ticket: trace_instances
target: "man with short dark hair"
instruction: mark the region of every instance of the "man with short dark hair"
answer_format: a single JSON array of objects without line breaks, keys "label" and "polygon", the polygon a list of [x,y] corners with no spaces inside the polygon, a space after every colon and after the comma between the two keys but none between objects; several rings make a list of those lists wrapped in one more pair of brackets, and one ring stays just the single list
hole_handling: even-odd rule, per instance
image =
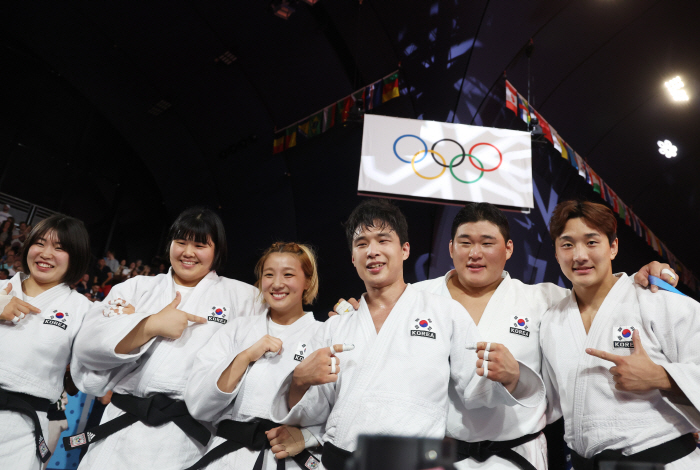
[{"label": "man with short dark hair", "polygon": [[[304,426],[326,423],[322,464],[329,470],[344,469],[344,464],[356,447],[359,434],[388,434],[436,438],[444,437],[448,384],[452,380],[456,395],[465,408],[502,405],[517,406],[543,406],[542,380],[528,367],[518,363],[503,345],[479,343],[479,335],[474,323],[457,302],[418,290],[403,281],[403,263],[410,251],[405,218],[397,207],[385,200],[372,199],[362,203],[353,211],[345,225],[353,263],[367,290],[360,302],[359,311],[329,319],[311,346],[318,349],[304,359],[287,379],[273,405],[273,415],[278,422],[295,422]],[[277,453],[285,449],[273,442],[273,452]]]},{"label": "man with short dark hair", "polygon": [[2,268],[4,269],[0,269],[0,280],[5,280],[9,278],[9,270]]}]

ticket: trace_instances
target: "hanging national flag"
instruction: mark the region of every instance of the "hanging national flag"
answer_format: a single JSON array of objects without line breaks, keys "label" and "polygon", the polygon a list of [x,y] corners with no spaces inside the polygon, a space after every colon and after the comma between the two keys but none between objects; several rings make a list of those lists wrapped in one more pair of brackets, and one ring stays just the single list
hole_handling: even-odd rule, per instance
[{"label": "hanging national flag", "polygon": [[375,89],[374,84],[371,84],[366,87],[364,91],[365,99],[365,110],[368,111],[373,109],[374,105],[374,97]]},{"label": "hanging national flag", "polygon": [[309,122],[308,120],[298,125],[298,134],[300,139],[307,139],[309,136]]},{"label": "hanging national flag", "polygon": [[309,132],[308,137],[310,138],[319,135],[322,131],[323,112],[319,112],[312,116],[309,121]]},{"label": "hanging national flag", "polygon": [[632,222],[631,221],[631,216],[629,208],[625,205],[624,204],[625,215],[624,220],[625,218],[625,223],[627,226],[631,226]]},{"label": "hanging national flag", "polygon": [[373,103],[372,107],[375,108],[381,105],[382,103],[383,80],[379,80],[373,84]]},{"label": "hanging national flag", "polygon": [[561,137],[557,134],[557,139],[559,143],[561,150],[561,155],[563,159],[569,160],[569,154],[568,156],[567,146]]},{"label": "hanging national flag", "polygon": [[275,135],[273,141],[273,154],[276,154],[282,152],[285,148],[284,143],[285,145],[285,138],[284,134],[280,133]]},{"label": "hanging national flag", "polygon": [[323,109],[323,121],[322,132],[326,132],[329,129],[334,126],[335,123],[336,105],[335,103]]},{"label": "hanging national flag", "polygon": [[529,105],[525,99],[518,92],[517,96],[518,102],[519,117],[525,122],[529,125],[530,122]]},{"label": "hanging national flag", "polygon": [[550,128],[553,138],[552,142],[555,149],[561,153],[562,152],[562,148],[560,138],[554,128],[550,126]]},{"label": "hanging national flag", "polygon": [[285,149],[288,149],[296,146],[297,128],[296,126],[292,126],[288,128],[287,127],[285,138]]},{"label": "hanging national flag", "polygon": [[533,109],[534,114],[537,119],[539,124],[542,129],[544,137],[548,140],[553,144],[553,139],[552,132],[548,123],[538,112]]},{"label": "hanging national flag", "polygon": [[337,102],[338,118],[338,122],[345,122],[347,121],[350,110],[354,104],[354,100],[352,96],[349,96]]},{"label": "hanging national flag", "polygon": [[390,76],[382,80],[384,84],[382,95],[382,103],[383,103],[392,99],[399,96],[399,84],[398,73],[395,73]]},{"label": "hanging national flag", "polygon": [[514,88],[507,79],[505,83],[506,87],[506,107],[512,110],[517,116],[518,112],[517,92]]},{"label": "hanging national flag", "polygon": [[585,161],[583,159],[578,153],[574,152],[579,174],[582,177],[587,180],[587,176],[586,167]]},{"label": "hanging national flag", "polygon": [[590,178],[590,183],[593,188],[593,190],[602,196],[601,188],[602,182],[602,181],[598,175],[591,169],[593,168],[588,167],[588,171]]},{"label": "hanging national flag", "polygon": [[575,153],[571,147],[565,142],[564,141],[564,146],[566,147],[568,158],[571,164],[574,168],[578,170],[578,165],[575,157]]}]

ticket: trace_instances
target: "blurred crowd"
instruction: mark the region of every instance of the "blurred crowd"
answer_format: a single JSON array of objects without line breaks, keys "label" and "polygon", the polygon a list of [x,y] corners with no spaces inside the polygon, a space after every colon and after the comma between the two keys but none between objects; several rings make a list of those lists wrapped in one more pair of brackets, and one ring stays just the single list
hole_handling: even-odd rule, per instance
[{"label": "blurred crowd", "polygon": [[[154,257],[149,264],[144,264],[141,259],[131,261],[124,258],[119,260],[113,251],[107,251],[105,256],[96,260],[89,272],[85,273],[80,281],[71,287],[87,297],[91,301],[102,301],[113,286],[130,278],[141,275],[148,276],[154,276],[161,273],[167,273],[169,266],[169,262],[166,257]],[[6,203],[0,213],[0,280],[11,278],[18,272],[23,272],[21,255],[23,244],[33,227],[23,222],[15,223],[15,219],[10,211],[10,206]]]}]

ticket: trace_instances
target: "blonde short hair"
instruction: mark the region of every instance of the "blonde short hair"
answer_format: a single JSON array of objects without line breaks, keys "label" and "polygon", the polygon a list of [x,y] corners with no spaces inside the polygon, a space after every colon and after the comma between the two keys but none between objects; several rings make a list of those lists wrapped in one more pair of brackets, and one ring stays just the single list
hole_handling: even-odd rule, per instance
[{"label": "blonde short hair", "polygon": [[255,286],[260,290],[263,269],[266,261],[269,256],[274,253],[289,253],[297,256],[309,285],[303,294],[302,300],[305,305],[311,304],[317,296],[318,292],[318,276],[316,256],[313,249],[307,245],[290,242],[275,242],[265,251],[258,261],[255,268],[256,281]]}]

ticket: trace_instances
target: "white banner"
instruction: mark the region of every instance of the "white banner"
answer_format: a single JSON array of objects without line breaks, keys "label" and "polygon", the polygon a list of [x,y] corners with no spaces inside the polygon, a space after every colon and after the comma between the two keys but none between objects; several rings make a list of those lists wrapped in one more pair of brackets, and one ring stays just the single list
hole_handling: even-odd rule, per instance
[{"label": "white banner", "polygon": [[533,193],[530,133],[526,132],[475,126],[398,118],[365,114],[361,163],[358,185],[358,192],[365,194],[424,200],[441,203],[487,202],[502,206],[518,208],[533,208]]}]

